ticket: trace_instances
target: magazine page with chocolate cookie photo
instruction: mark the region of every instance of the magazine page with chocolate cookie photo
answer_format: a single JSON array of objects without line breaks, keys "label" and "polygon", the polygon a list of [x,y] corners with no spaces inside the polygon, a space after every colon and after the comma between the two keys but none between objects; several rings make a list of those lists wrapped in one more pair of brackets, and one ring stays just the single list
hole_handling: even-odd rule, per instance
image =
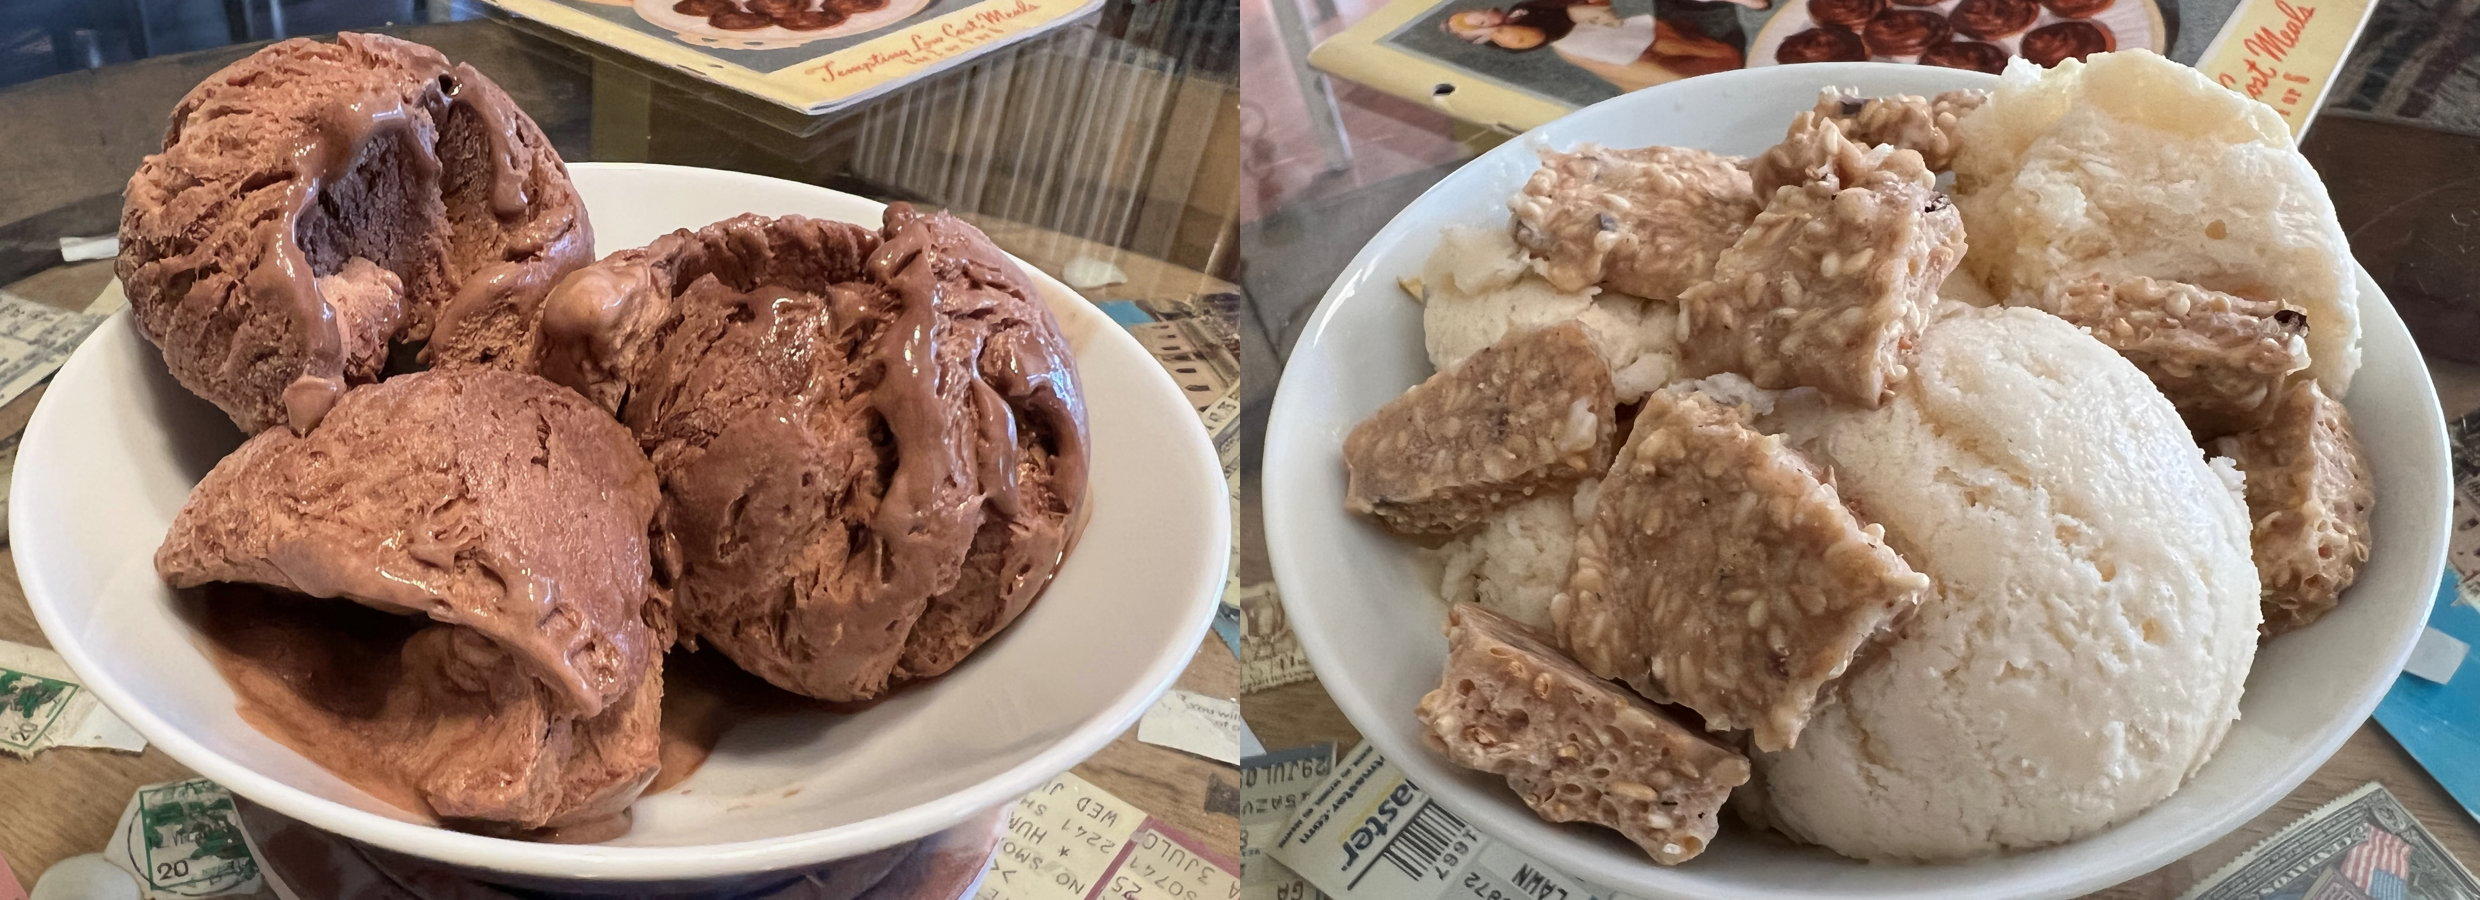
[{"label": "magazine page with chocolate cookie photo", "polygon": [[1343,79],[1433,106],[1476,124],[1514,130],[1532,127],[1560,113],[1626,92],[1722,71],[1800,63],[1878,61],[1997,73],[2015,57],[2046,65],[2115,50],[2147,50],[2193,65],[2223,33],[2237,6],[2232,0],[1513,0],[1391,0],[1318,42],[1307,58],[1313,67]]}]

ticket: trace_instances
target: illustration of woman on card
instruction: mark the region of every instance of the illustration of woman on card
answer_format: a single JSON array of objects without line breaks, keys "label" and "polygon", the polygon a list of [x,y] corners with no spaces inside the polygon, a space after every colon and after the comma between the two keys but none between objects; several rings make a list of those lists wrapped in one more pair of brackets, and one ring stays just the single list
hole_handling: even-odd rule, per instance
[{"label": "illustration of woman on card", "polygon": [[1625,91],[1740,67],[1743,63],[1734,4],[1764,10],[1772,0],[1729,0],[1720,3],[1697,0],[1657,0],[1656,13],[1619,18],[1608,0],[1523,0],[1508,7],[1467,10],[1450,15],[1443,27],[1458,38],[1512,52],[1531,52],[1547,47],[1563,60]]}]

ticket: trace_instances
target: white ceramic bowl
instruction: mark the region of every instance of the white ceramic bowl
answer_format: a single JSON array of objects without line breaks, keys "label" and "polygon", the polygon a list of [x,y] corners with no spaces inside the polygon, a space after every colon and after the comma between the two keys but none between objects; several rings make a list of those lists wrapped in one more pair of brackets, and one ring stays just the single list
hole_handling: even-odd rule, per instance
[{"label": "white ceramic bowl", "polygon": [[[1229,501],[1217,456],[1184,392],[1130,335],[1064,285],[1029,267],[1074,349],[1090,407],[1092,518],[1077,549],[1030,612],[949,675],[847,716],[819,713],[747,723],[726,733],[710,759],[681,787],[640,800],[628,835],[601,845],[545,845],[474,836],[415,823],[248,726],[151,567],[151,555],[194,483],[241,438],[221,413],[179,387],[125,313],[104,324],[62,368],[25,432],[18,458],[10,514],[19,576],[46,635],[98,697],[173,757],[240,794],[311,825],[415,856],[535,880],[678,881],[772,871],[844,858],[927,835],[1018,797],[1086,758],[1129,727],[1196,653],[1222,588],[1229,556]],[[878,223],[881,204],[821,188],[739,173],[649,165],[572,165],[602,253],[642,244],[661,234],[750,211]]]},{"label": "white ceramic bowl", "polygon": [[1571,114],[1480,156],[1430,189],[1375,235],[1328,292],[1291,354],[1267,429],[1263,503],[1271,558],[1287,613],[1324,685],[1365,736],[1446,806],[1481,829],[1579,877],[1636,895],[1968,897],[2066,896],[2136,877],[2202,847],[2287,795],[2360,725],[2395,678],[2423,622],[2441,573],[2448,511],[2448,463],[2442,415],[2419,353],[2386,298],[2362,275],[2366,362],[2346,400],[2371,457],[2378,492],[2374,557],[2338,609],[2314,626],[2273,642],[2259,654],[2242,702],[2242,716],[2210,763],[2171,799],[2114,829],[2054,848],[1939,866],[1869,865],[1763,838],[1734,821],[1703,856],[1677,868],[1661,868],[1607,831],[1541,821],[1501,781],[1454,767],[1420,743],[1412,710],[1444,665],[1443,608],[1414,546],[1345,511],[1341,440],[1353,425],[1432,371],[1423,354],[1419,307],[1397,288],[1397,277],[1416,273],[1442,227],[1504,221],[1506,200],[1535,168],[1535,148],[1593,141],[1623,147],[1666,144],[1753,155],[1779,140],[1787,122],[1827,85],[1856,85],[1867,93],[1926,93],[1991,84],[1992,76],[1920,66],[1862,63],[1761,68],[1695,78],[1617,97]]}]

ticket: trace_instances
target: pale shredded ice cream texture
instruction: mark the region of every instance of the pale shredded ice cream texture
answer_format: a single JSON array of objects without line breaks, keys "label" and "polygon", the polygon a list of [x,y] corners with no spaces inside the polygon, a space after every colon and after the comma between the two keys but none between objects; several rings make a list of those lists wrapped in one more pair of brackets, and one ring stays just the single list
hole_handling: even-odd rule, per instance
[{"label": "pale shredded ice cream texture", "polygon": [[1551,629],[1550,600],[1564,588],[1575,553],[1574,544],[1580,521],[1591,514],[1599,479],[1586,479],[1575,490],[1541,493],[1498,512],[1476,529],[1449,541],[1432,553],[1440,571],[1440,594],[1448,604],[1474,602],[1546,633]]},{"label": "pale shredded ice cream texture", "polygon": [[2169,796],[2210,757],[2233,720],[2255,650],[2259,608],[2245,508],[2224,465],[2209,464],[2168,402],[2131,363],[2064,321],[2030,309],[1970,309],[1949,304],[1921,337],[1916,374],[1878,411],[1829,406],[1786,394],[1769,421],[1834,468],[1843,496],[1936,586],[1898,638],[1837,685],[1794,749],[1758,758],[1769,816],[1793,836],[1866,860],[1952,860],[2067,841],[2117,824]]},{"label": "pale shredded ice cream texture", "polygon": [[2331,396],[2342,397],[2359,362],[2358,276],[2326,189],[2272,109],[2213,83],[2195,70],[2148,53],[2102,53],[2045,70],[2021,60],[2010,64],[1988,104],[1960,120],[1955,194],[1971,247],[1964,263],[2003,300],[2090,275],[2118,278],[2144,276],[2297,306],[2308,316],[2311,369]]},{"label": "pale shredded ice cream texture", "polygon": [[1575,319],[1584,325],[1612,370],[1620,402],[1631,402],[1672,379],[1676,370],[1676,309],[1669,304],[1608,292],[1561,292],[1532,271],[1531,264],[1505,228],[1447,227],[1422,269],[1425,346],[1432,364],[1442,371],[1508,335]]}]

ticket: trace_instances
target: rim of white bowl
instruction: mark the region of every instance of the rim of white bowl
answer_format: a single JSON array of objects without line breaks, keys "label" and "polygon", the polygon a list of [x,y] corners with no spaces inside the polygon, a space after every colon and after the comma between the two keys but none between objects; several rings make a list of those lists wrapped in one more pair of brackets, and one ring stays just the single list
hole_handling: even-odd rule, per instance
[{"label": "rim of white bowl", "polygon": [[[584,881],[665,881],[749,875],[831,862],[928,836],[1023,795],[1096,753],[1128,728],[1177,679],[1208,631],[1228,574],[1229,552],[1214,552],[1174,597],[1188,598],[1192,606],[1178,640],[1157,648],[1141,676],[1086,723],[1024,762],[951,794],[878,817],[812,832],[710,845],[652,847],[538,843],[477,835],[390,818],[336,802],[266,777],[187,738],[112,681],[93,677],[103,670],[74,641],[54,647],[92,691],[150,742],[206,778],[288,817],[337,834],[440,862],[527,876]],[[1189,476],[1212,479],[1212,512],[1201,521],[1211,547],[1229,548],[1231,515],[1219,457],[1200,420],[1192,417],[1175,425],[1185,452],[1163,465],[1189,467]],[[1150,359],[1142,344],[1066,284],[1010,255],[1046,294],[1078,299],[1076,316],[1092,316],[1096,338]],[[569,163],[570,169],[671,170],[742,179],[778,190],[784,185],[836,194],[883,209],[884,204],[825,188],[746,173],[658,163]],[[66,552],[22,504],[11,504],[8,523],[19,558]],[[60,627],[45,612],[56,592],[42,571],[18,566],[21,584],[47,636]],[[55,395],[47,395],[33,413],[24,432],[30,436],[51,427]],[[1145,381],[1173,397],[1185,394],[1159,366],[1146,369]],[[101,364],[89,351],[91,337],[65,363],[60,372]],[[11,475],[12,493],[24,497],[23,483],[42,467],[19,465]]]},{"label": "rim of white bowl", "polygon": [[[2025,891],[2038,896],[2072,896],[2125,881],[2194,852],[2255,817],[2297,788],[2366,722],[2393,683],[2388,678],[2361,692],[2348,708],[2350,727],[2330,729],[2291,765],[2263,781],[2258,792],[2157,847],[2159,852],[2131,857],[2108,866],[1993,885],[1985,882],[1944,891],[1909,891],[1906,897],[1983,897],[1994,891]],[[1281,602],[1296,621],[1295,605],[1319,602],[1319,590],[1295,573],[1316,548],[1299,545],[1278,523],[1289,519],[1301,503],[1316,502],[1286,490],[1281,476],[1318,457],[1334,464],[1340,438],[1321,443],[1295,420],[1306,417],[1306,397],[1322,388],[1290,377],[1295,370],[1287,365],[1268,416],[1259,490],[1269,559]],[[1347,297],[1386,289],[1371,282],[1379,247],[1401,240],[1412,227],[1405,214],[1443,192],[1462,189],[1458,177],[1512,154],[1529,154],[1542,144],[1541,130],[1600,107],[1651,102],[1685,80],[1618,95],[1582,108],[1516,136],[1466,162],[1413,199],[1370,238],[1321,297],[1285,360],[1323,341]],[[1417,742],[1398,740],[1393,726],[1370,727],[1396,715],[1375,707],[1362,693],[1328,692],[1359,732],[1417,784],[1451,783],[1458,773]],[[1670,890],[1637,882],[1632,873],[1602,865],[1590,855],[1572,851],[1586,839],[1563,833],[1545,845],[1493,834],[1574,875],[1621,891]],[[1818,86],[1872,80],[1843,73],[1919,69],[1915,64],[1852,62],[1732,70],[1698,77],[1701,89],[1719,87],[1707,80],[1779,79],[1786,68],[1813,73]],[[1510,795],[1493,800],[1454,789],[1430,790],[1430,797],[1466,819],[1478,822],[1494,819],[1516,800]],[[1338,663],[1349,650],[1314,628],[1294,630],[1313,669],[1321,673],[1345,671]],[[2396,636],[2387,670],[2398,672],[2417,639],[2418,627]],[[2418,385],[2439,423],[2434,433],[2443,454],[2442,412],[2432,380],[2423,369]],[[2438,528],[2417,552],[2439,569],[2444,565],[2446,534]],[[2450,515],[2451,494],[2442,491],[2428,499],[2441,523]],[[1996,85],[1996,75],[1958,70],[1946,74],[1985,86]],[[1828,885],[1817,890],[1771,896],[1839,896]],[[2377,286],[2353,261],[2363,287]]]}]

